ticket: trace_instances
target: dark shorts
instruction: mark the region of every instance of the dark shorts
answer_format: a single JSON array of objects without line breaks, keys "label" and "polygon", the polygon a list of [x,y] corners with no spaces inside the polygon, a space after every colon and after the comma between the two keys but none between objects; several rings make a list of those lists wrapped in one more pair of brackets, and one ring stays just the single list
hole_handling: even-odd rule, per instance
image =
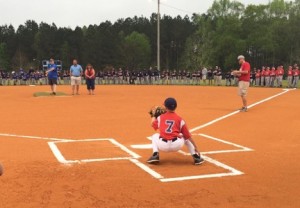
[{"label": "dark shorts", "polygon": [[95,79],[86,79],[86,83],[88,91],[89,90],[94,90],[95,88]]},{"label": "dark shorts", "polygon": [[49,84],[49,85],[53,86],[51,85],[57,85],[57,79],[52,78],[48,78]]}]

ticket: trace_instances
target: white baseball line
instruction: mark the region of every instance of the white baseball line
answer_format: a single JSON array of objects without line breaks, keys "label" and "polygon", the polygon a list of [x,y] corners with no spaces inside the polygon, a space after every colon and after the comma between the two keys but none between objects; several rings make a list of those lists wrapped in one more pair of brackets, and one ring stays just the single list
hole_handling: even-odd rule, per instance
[{"label": "white baseball line", "polygon": [[74,141],[71,139],[67,139],[51,138],[44,137],[34,136],[27,136],[23,135],[9,134],[0,133],[0,136],[7,137],[25,138],[30,139],[46,140],[55,141]]},{"label": "white baseball line", "polygon": [[155,178],[157,179],[161,179],[164,178],[164,177],[152,169],[146,165],[142,163],[136,159],[128,159],[143,170],[150,174],[151,175]]},{"label": "white baseball line", "polygon": [[[65,140],[50,142],[48,142],[48,144],[51,150],[56,158],[60,163],[67,164],[79,163],[98,162],[106,161],[119,160],[127,160],[134,159],[142,157],[141,156],[128,149],[128,148],[118,142],[114,139],[109,138],[106,138],[102,139],[95,139],[75,140]],[[56,144],[59,143],[64,143],[90,142],[94,142],[97,141],[108,141],[122,150],[129,154],[132,157],[124,157],[104,158],[84,159],[76,160],[66,160],[65,158],[59,149]]]},{"label": "white baseball line", "polygon": [[[240,112],[238,109],[237,111],[235,111],[226,115],[220,117],[209,122],[202,125],[196,127],[190,130],[190,132],[193,132],[203,128],[211,125],[219,121],[224,120],[224,119],[232,116]],[[252,104],[247,107],[250,108],[251,108],[255,106],[268,101],[284,94],[292,90],[296,90],[294,89],[283,89],[283,92],[277,94],[269,97],[267,98]]]},{"label": "white baseball line", "polygon": [[206,156],[202,156],[205,160],[206,161],[216,165],[217,166],[230,171],[231,172],[226,173],[208,174],[201,175],[187,176],[183,177],[165,178],[159,180],[162,182],[169,182],[180,181],[198,179],[213,178],[217,177],[234,176],[240,175],[244,174],[244,173],[229,166],[225,164],[211,158]]}]

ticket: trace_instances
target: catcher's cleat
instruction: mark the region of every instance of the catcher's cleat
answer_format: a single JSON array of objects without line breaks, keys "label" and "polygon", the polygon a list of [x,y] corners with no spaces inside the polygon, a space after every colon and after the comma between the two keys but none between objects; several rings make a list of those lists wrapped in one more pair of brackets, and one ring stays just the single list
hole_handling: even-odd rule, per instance
[{"label": "catcher's cleat", "polygon": [[242,107],[240,110],[239,108],[240,112],[247,112],[247,107]]},{"label": "catcher's cleat", "polygon": [[194,160],[194,164],[197,165],[199,165],[203,163],[204,163],[205,160],[204,159],[199,156],[201,155],[196,154],[192,155],[192,156]]},{"label": "catcher's cleat", "polygon": [[159,156],[158,152],[157,152],[153,153],[153,154],[147,161],[148,163],[153,164],[160,162],[159,161]]}]

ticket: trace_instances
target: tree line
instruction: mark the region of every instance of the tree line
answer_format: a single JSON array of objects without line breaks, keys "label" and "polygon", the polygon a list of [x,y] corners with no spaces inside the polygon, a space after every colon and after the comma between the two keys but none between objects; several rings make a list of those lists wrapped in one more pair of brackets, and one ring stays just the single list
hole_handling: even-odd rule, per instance
[{"label": "tree line", "polygon": [[[237,67],[236,56],[243,53],[254,67],[265,65],[287,65],[300,62],[300,0],[289,2],[282,0],[273,0],[269,4],[251,5],[246,6],[237,1],[227,0],[215,0],[209,10],[205,13],[182,17],[172,17],[165,15],[161,17],[161,69],[184,69],[191,70],[198,69],[203,66],[210,67],[219,66],[225,70]],[[16,29],[11,25],[0,26],[0,70],[16,70],[20,68],[39,67],[42,59],[48,59],[52,57],[62,60],[64,69],[68,68],[73,58],[77,58],[82,64],[92,63],[96,69],[103,69],[110,66],[126,68],[130,70],[147,68],[156,66],[157,44],[157,32],[156,28],[157,22],[157,17],[154,12],[149,18],[136,16],[132,18],[120,19],[113,23],[109,21],[103,22],[98,25],[90,25],[73,29],[64,27],[57,27],[55,23],[49,24],[43,22],[39,24],[33,20],[28,20]]]}]

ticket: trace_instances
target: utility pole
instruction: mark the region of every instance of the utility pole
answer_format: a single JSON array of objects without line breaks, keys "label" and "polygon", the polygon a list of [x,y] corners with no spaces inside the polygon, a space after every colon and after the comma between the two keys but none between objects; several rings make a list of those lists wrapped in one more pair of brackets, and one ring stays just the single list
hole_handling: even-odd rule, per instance
[{"label": "utility pole", "polygon": [[157,68],[159,72],[160,70],[160,0],[158,0],[158,5],[157,20]]}]

